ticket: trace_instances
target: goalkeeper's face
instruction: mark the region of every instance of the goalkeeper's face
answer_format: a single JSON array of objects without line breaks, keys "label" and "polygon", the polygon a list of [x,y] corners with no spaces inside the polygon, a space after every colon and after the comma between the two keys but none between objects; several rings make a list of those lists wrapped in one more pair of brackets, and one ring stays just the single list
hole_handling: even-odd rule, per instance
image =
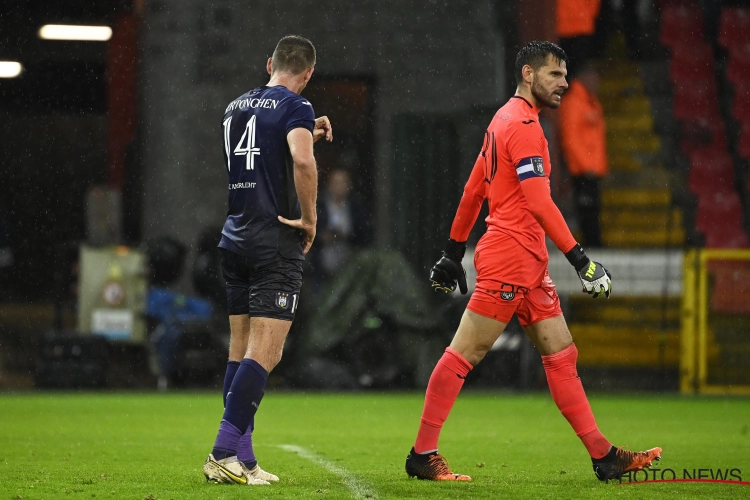
[{"label": "goalkeeper's face", "polygon": [[559,107],[561,103],[561,96],[568,87],[566,78],[567,72],[565,61],[558,61],[552,55],[548,55],[546,63],[534,72],[533,79],[531,86],[531,93],[539,104],[548,107],[555,109]]}]

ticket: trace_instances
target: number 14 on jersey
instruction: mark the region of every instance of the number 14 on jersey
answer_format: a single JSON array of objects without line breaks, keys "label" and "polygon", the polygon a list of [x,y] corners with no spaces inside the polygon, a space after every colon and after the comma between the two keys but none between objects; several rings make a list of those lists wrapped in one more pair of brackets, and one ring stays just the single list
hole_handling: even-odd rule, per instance
[{"label": "number 14 on jersey", "polygon": [[[245,129],[233,152],[236,155],[245,155],[246,159],[246,170],[254,170],[254,159],[256,155],[260,155],[260,148],[255,146],[256,126],[256,117],[254,114],[246,124]],[[223,130],[225,151],[227,158],[227,168],[231,171],[231,154],[230,133],[232,117],[231,116],[223,122]]]}]

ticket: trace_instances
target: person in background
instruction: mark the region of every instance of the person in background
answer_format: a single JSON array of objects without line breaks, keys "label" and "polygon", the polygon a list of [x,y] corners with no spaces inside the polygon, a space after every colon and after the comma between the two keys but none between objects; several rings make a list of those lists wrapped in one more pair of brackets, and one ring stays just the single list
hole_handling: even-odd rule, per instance
[{"label": "person in background", "polygon": [[213,314],[213,308],[210,302],[201,299],[180,294],[165,288],[153,287],[149,291],[147,298],[147,316],[157,323],[151,336],[151,340],[157,357],[159,370],[157,385],[158,390],[163,391],[167,390],[178,367],[178,358],[181,353],[181,342],[186,324],[193,321],[208,322]]},{"label": "person in background", "polygon": [[188,249],[185,245],[176,239],[168,236],[161,236],[146,241],[145,249],[148,259],[149,289],[146,300],[146,314],[152,326],[150,338],[158,375],[157,388],[161,391],[167,390],[179,368],[179,358],[181,354],[181,341],[185,333],[185,324],[195,321],[208,321],[214,312],[211,303],[196,297],[183,295],[175,290],[175,285],[182,274]]},{"label": "person in background", "polygon": [[595,39],[597,21],[602,7],[602,0],[556,0],[556,31],[559,38],[559,45],[571,58],[571,65],[577,64],[576,57],[582,60],[592,57],[598,49]]},{"label": "person in background", "polygon": [[352,184],[350,175],[348,171],[340,168],[336,168],[330,172],[327,178],[326,188],[320,199],[318,209],[318,237],[322,244],[317,256],[319,271],[318,275],[327,278],[333,275],[346,261],[356,248],[369,244],[370,238],[369,221],[362,202],[352,191]]},{"label": "person in background", "polygon": [[560,130],[562,153],[573,182],[575,203],[584,242],[589,247],[600,247],[602,243],[600,224],[601,202],[600,190],[601,180],[608,174],[608,166],[606,148],[606,130],[604,114],[598,95],[600,80],[599,74],[591,63],[585,62],[579,68],[564,97],[565,105],[560,108]]}]

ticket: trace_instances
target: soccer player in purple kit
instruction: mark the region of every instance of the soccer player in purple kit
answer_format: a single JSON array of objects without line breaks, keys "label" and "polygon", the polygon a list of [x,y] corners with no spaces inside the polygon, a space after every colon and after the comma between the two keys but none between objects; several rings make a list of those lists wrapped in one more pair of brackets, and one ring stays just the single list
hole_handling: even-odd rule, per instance
[{"label": "soccer player in purple kit", "polygon": [[267,64],[270,79],[266,86],[257,88],[237,98],[227,106],[222,122],[222,143],[229,180],[229,208],[220,243],[222,270],[226,281],[230,330],[229,358],[224,384],[224,412],[213,449],[202,468],[207,481],[230,484],[267,485],[279,478],[261,469],[254,454],[252,442],[255,415],[264,393],[267,376],[281,358],[284,343],[298,306],[302,277],[302,263],[313,242],[316,232],[317,167],[313,154],[313,143],[322,138],[332,141],[332,127],[327,117],[316,118],[311,104],[300,95],[314,72],[316,50],[310,41],[300,36],[286,36],[280,40]]}]

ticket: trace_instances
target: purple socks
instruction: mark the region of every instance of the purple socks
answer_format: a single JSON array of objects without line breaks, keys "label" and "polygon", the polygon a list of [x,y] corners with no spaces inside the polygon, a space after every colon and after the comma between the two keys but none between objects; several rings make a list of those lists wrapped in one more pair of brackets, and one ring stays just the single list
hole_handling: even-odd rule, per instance
[{"label": "purple socks", "polygon": [[227,394],[230,390],[231,384],[240,366],[240,362],[234,361],[228,361],[224,380],[223,393],[223,399],[224,407],[226,407],[226,402]]},{"label": "purple socks", "polygon": [[[228,362],[224,385],[224,391],[225,409],[213,451],[214,458],[218,460],[235,455],[250,468],[254,468],[257,463],[252,447],[251,435],[254,425],[254,416],[262,399],[268,374],[260,364],[251,359],[244,359],[241,363],[233,362]],[[230,375],[235,370],[234,376]]]},{"label": "purple socks", "polygon": [[252,445],[252,429],[249,427],[247,431],[240,437],[238,445],[237,454],[238,460],[244,463],[246,467],[251,470],[257,465],[257,462]]}]

